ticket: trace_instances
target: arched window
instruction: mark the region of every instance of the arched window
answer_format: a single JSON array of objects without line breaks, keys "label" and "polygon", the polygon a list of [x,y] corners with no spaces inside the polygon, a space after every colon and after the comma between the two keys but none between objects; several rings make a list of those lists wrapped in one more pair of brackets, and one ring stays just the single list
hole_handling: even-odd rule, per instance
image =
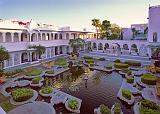
[{"label": "arched window", "polygon": [[55,34],[55,40],[58,39],[58,34]]},{"label": "arched window", "polygon": [[3,36],[1,32],[0,33],[0,43],[3,42]]},{"label": "arched window", "polygon": [[153,42],[157,42],[157,33],[155,33],[157,32],[153,33]]},{"label": "arched window", "polygon": [[24,42],[29,41],[28,38],[28,37],[27,33],[22,33],[21,36],[21,41]]},{"label": "arched window", "polygon": [[54,37],[52,32],[51,35],[51,40],[54,40]]},{"label": "arched window", "polygon": [[31,36],[31,42],[33,42],[37,40],[37,36],[36,33],[33,33]]},{"label": "arched window", "polygon": [[42,40],[46,40],[46,36],[44,32],[42,35]]},{"label": "arched window", "polygon": [[6,38],[6,42],[11,42],[12,41],[11,37],[11,33],[7,32],[5,38]]},{"label": "arched window", "polygon": [[59,39],[63,39],[62,36],[62,34],[59,34]]},{"label": "arched window", "polygon": [[19,37],[18,33],[14,33],[14,42],[19,42]]},{"label": "arched window", "polygon": [[41,41],[41,35],[42,34],[38,33],[38,41]]}]

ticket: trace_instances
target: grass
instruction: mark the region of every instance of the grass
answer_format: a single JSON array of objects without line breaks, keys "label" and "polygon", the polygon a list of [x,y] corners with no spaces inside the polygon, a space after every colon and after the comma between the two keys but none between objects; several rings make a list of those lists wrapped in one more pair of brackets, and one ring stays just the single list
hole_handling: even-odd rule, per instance
[{"label": "grass", "polygon": [[38,84],[39,82],[42,78],[41,76],[36,76],[38,77],[34,77],[32,80],[33,85],[34,84]]},{"label": "grass", "polygon": [[112,69],[112,66],[105,66],[106,69]]},{"label": "grass", "polygon": [[115,63],[114,66],[115,68],[124,69],[128,68],[128,64],[120,63]]},{"label": "grass", "polygon": [[146,84],[153,85],[155,85],[157,80],[157,79],[154,75],[150,74],[143,74],[141,78],[141,81]]},{"label": "grass", "polygon": [[122,89],[122,96],[129,100],[131,100],[132,93],[130,91],[126,89]]},{"label": "grass", "polygon": [[68,67],[68,65],[66,59],[64,57],[60,57],[55,60],[55,64],[63,67],[64,68]]},{"label": "grass", "polygon": [[52,70],[50,70],[45,72],[48,74],[54,74],[54,71]]},{"label": "grass", "polygon": [[53,92],[53,88],[49,86],[46,86],[42,88],[42,93],[45,94],[49,94]]},{"label": "grass", "polygon": [[37,69],[30,72],[28,72],[24,75],[29,76],[36,76],[41,74],[42,72],[42,70],[39,70]]}]

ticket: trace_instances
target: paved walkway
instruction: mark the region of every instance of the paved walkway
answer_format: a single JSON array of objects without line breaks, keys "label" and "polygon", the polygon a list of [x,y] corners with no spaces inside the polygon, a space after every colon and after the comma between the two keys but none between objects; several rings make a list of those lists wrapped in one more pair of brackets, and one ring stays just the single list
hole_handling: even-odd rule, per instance
[{"label": "paved walkway", "polygon": [[22,105],[14,109],[7,114],[56,114],[55,110],[52,106],[47,103],[43,102],[33,102],[35,103],[31,103],[23,105]]}]

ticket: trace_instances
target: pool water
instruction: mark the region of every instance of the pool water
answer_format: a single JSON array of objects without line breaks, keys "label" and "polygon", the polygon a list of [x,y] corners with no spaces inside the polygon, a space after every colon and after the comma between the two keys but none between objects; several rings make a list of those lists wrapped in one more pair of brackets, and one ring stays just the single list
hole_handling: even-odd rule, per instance
[{"label": "pool water", "polygon": [[[92,71],[90,75],[88,80],[84,80],[83,78],[85,77],[81,76],[74,76],[69,73],[65,73],[59,80],[59,83],[61,83],[61,87],[60,90],[74,96],[79,98],[82,99],[81,110],[81,114],[94,114],[94,108],[100,107],[99,106],[99,105],[104,104],[111,108],[114,103],[119,102],[121,105],[124,114],[133,114],[133,110],[131,106],[129,106],[125,103],[121,101],[117,98],[117,94],[121,86],[122,80],[122,76],[114,71],[112,74],[108,74],[104,72],[96,71]],[[61,112],[65,114],[70,114],[64,107],[64,105],[63,105],[59,104],[61,105],[55,106],[58,114]],[[136,97],[137,101],[138,100],[142,98],[139,96]],[[56,83],[58,81],[57,79]]]}]

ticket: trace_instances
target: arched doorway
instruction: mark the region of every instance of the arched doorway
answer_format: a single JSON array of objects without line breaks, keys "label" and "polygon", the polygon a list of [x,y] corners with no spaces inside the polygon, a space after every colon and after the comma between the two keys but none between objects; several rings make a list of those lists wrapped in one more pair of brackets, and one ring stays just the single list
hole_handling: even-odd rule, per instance
[{"label": "arched doorway", "polygon": [[29,62],[28,61],[28,54],[29,53],[26,52],[22,53],[21,58],[21,63]]},{"label": "arched doorway", "polygon": [[14,33],[14,42],[19,42],[19,37],[18,33]]},{"label": "arched doorway", "polygon": [[46,41],[44,40],[46,40],[46,36],[45,33],[42,33],[42,40]]},{"label": "arched doorway", "polygon": [[105,50],[109,49],[109,44],[107,43],[105,43],[105,47],[104,48]]},{"label": "arched doorway", "polygon": [[12,42],[11,33],[9,32],[7,32],[5,38],[7,43],[8,42]]},{"label": "arched doorway", "polygon": [[58,55],[58,47],[55,47],[55,55]]},{"label": "arched doorway", "polygon": [[59,51],[60,49],[60,54],[63,54],[63,47],[61,45],[60,47]]},{"label": "arched doorway", "polygon": [[59,35],[59,39],[63,39],[62,36],[61,32]]},{"label": "arched doorway", "polygon": [[37,36],[36,33],[33,33],[31,36],[31,42],[35,42],[37,40]]},{"label": "arched doorway", "polygon": [[59,39],[58,38],[58,34],[56,32],[55,36],[55,40]]},{"label": "arched doorway", "polygon": [[36,56],[36,52],[32,52],[32,62],[37,60]]},{"label": "arched doorway", "polygon": [[97,50],[97,45],[94,41],[93,45],[92,49],[93,47],[93,50]]},{"label": "arched doorway", "polygon": [[138,53],[138,49],[136,44],[132,44],[131,47],[131,52]]},{"label": "arched doorway", "polygon": [[104,44],[100,43],[98,45],[98,50],[103,50],[103,45]]},{"label": "arched doorway", "polygon": [[21,41],[23,42],[27,42],[28,40],[29,42],[28,37],[27,33],[22,33],[21,36]]}]

